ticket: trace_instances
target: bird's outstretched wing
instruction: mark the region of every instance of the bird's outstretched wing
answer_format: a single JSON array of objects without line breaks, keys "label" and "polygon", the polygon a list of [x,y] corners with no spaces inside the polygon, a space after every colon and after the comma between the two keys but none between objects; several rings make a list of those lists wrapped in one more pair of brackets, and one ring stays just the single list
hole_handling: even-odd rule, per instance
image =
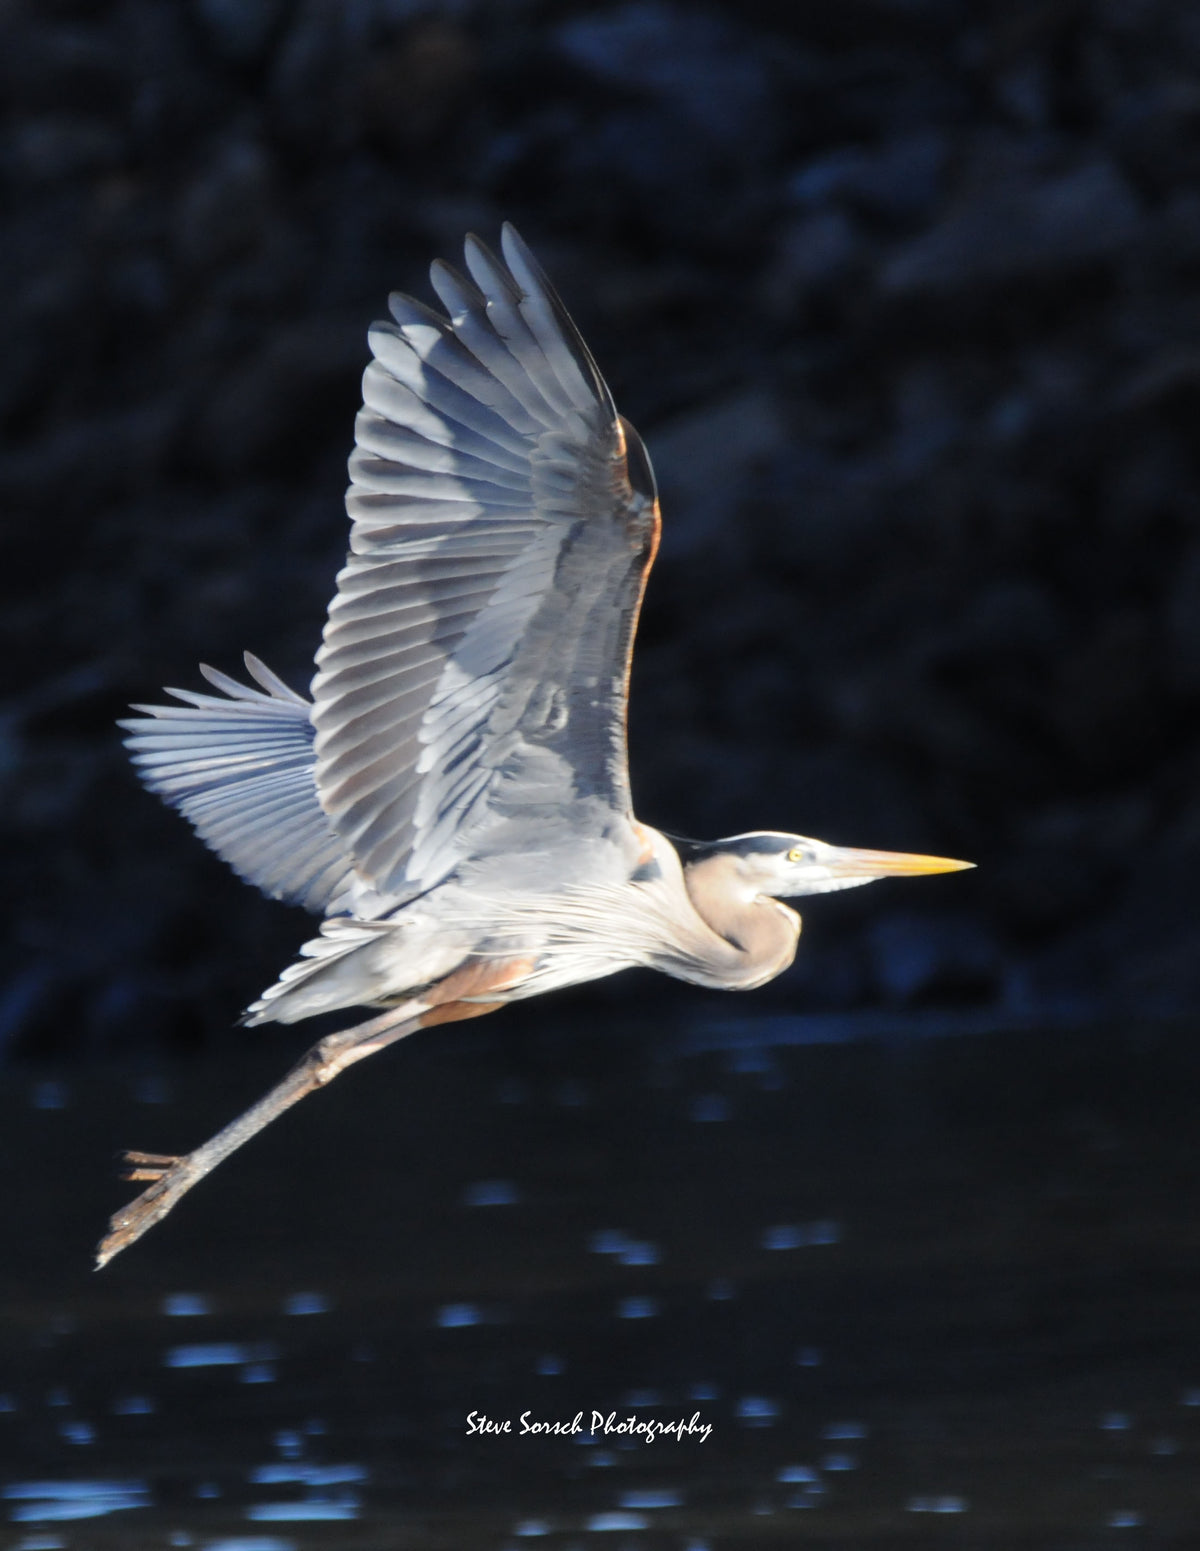
[{"label": "bird's outstretched wing", "polygon": [[581,838],[630,810],[625,741],[628,666],[641,595],[657,541],[658,515],[649,463],[636,433],[618,417],[607,389],[571,320],[524,243],[505,226],[502,263],[473,237],[464,246],[469,279],[437,262],[430,277],[449,319],[400,294],[389,300],[393,321],[375,324],[350,469],[351,551],[329,614],[313,687],[318,797],[363,877],[380,892],[405,897],[431,887],[491,839],[537,846],[569,824]]},{"label": "bird's outstretched wing", "polygon": [[119,722],[128,733],[125,742],[145,784],[184,814],[207,844],[242,876],[272,897],[320,911],[338,907],[335,902],[355,886],[353,863],[316,799],[311,704],[289,688],[258,659],[246,653],[246,668],[263,689],[256,690],[206,666],[201,671],[222,696],[175,689],[166,691],[184,704],[134,706],[144,715]]}]

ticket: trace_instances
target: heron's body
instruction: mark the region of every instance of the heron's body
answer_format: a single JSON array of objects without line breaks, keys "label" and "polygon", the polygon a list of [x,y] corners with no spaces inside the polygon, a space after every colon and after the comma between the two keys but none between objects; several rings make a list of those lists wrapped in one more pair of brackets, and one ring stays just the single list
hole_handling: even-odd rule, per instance
[{"label": "heron's body", "polygon": [[505,227],[503,264],[472,238],[465,247],[470,280],[439,263],[430,272],[447,317],[401,295],[390,298],[393,321],[374,325],[350,472],[351,546],[316,659],[311,703],[247,655],[254,688],[204,668],[218,695],[173,689],[181,705],[140,707],[127,740],[146,783],[185,814],[206,842],[262,891],[323,915],[321,931],[247,1013],[246,1023],[285,1022],[356,1006],[384,1011],[321,1042],[273,1092],[209,1143],[180,1159],[129,1154],[151,1187],[114,1220],[100,1264],[155,1223],[193,1183],[280,1111],[348,1066],[417,1028],[488,1011],[504,1003],[643,964],[702,986],[748,990],[775,977],[794,959],[801,919],[778,898],[853,886],[890,874],[944,871],[967,865],[938,858],[846,849],[782,832],[756,831],[712,843],[675,842],[633,817],[625,741],[629,666],[640,603],[658,543],[659,511],[649,459],[634,429],[620,417],[584,343],[523,242]]},{"label": "heron's body", "polygon": [[[778,900],[711,887],[730,864],[720,855],[684,867],[671,840],[649,826],[620,820],[591,845],[527,850],[480,859],[424,896],[375,920],[333,917],[302,957],[252,1008],[247,1021],[294,1021],[318,1013],[357,1006],[410,1003],[419,1011],[425,997],[441,995],[446,981],[470,968],[477,987],[459,1000],[497,1005],[638,966],[652,967],[702,986],[749,990],[775,977],[793,961],[800,928],[800,918]],[[548,871],[558,875],[553,890],[541,881]]]}]

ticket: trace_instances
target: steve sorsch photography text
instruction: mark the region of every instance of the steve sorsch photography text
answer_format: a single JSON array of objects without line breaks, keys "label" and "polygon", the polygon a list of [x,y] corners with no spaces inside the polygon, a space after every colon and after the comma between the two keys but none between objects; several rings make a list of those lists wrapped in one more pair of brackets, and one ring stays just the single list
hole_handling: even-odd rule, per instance
[{"label": "steve sorsch photography text", "polygon": [[674,1438],[678,1443],[695,1437],[702,1443],[708,1441],[713,1424],[702,1422],[698,1410],[689,1418],[679,1418],[670,1421],[642,1420],[635,1413],[620,1418],[615,1411],[607,1413],[592,1409],[589,1423],[585,1424],[583,1411],[579,1411],[569,1420],[547,1420],[534,1418],[530,1410],[522,1412],[514,1429],[512,1418],[496,1419],[474,1410],[467,1417],[466,1435],[549,1436],[577,1436],[587,1433],[593,1436],[639,1437],[648,1444],[660,1438]]}]

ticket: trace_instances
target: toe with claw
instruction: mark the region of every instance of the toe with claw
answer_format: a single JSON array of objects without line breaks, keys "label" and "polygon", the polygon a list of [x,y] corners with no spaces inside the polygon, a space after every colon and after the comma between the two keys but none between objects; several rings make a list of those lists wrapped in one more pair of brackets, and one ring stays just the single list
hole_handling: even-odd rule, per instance
[{"label": "toe with claw", "polygon": [[127,1148],[121,1155],[122,1162],[127,1166],[121,1175],[122,1179],[129,1181],[156,1181],[162,1178],[169,1169],[179,1161],[178,1155],[160,1155]]}]

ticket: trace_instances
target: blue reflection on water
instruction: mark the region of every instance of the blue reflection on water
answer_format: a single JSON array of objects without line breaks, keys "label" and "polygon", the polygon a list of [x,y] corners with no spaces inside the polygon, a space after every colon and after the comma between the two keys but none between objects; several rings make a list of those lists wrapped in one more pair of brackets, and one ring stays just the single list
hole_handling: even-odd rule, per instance
[{"label": "blue reflection on water", "polygon": [[13,1482],[3,1489],[3,1497],[17,1504],[8,1514],[12,1521],[29,1523],[78,1520],[103,1516],[115,1512],[152,1506],[149,1487],[143,1480],[108,1481],[98,1480]]},{"label": "blue reflection on water", "polygon": [[271,1361],[279,1357],[279,1349],[273,1342],[250,1343],[225,1343],[185,1344],[168,1349],[162,1361],[167,1368],[179,1369],[218,1366],[237,1366]]}]

